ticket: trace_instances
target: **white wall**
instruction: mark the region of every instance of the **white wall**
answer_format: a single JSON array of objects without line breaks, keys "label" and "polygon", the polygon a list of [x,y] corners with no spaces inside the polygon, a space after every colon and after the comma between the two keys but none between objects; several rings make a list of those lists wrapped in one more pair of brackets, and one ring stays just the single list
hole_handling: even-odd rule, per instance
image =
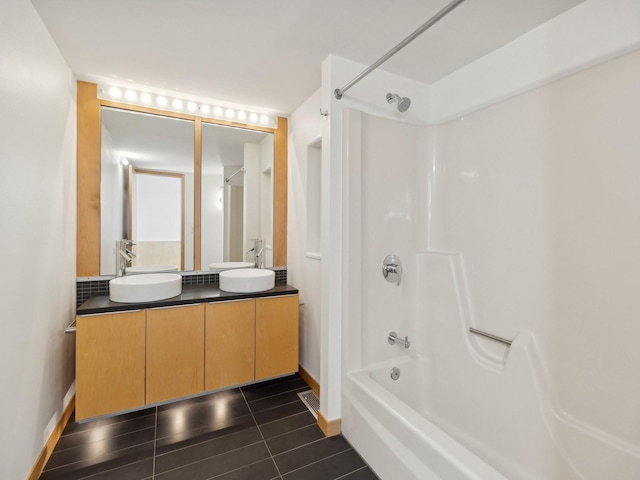
[{"label": "white wall", "polygon": [[[350,281],[346,267],[349,260],[344,254],[350,240],[344,233],[346,225],[361,221],[359,217],[351,217],[348,208],[350,191],[345,187],[349,181],[345,153],[348,143],[344,137],[343,111],[352,108],[381,117],[409,123],[426,123],[429,109],[429,90],[427,85],[379,70],[372,73],[365,80],[344,94],[342,100],[337,100],[333,94],[334,90],[343,86],[367,67],[335,56],[330,56],[322,64],[322,91],[321,108],[327,112],[329,121],[323,125],[322,140],[322,246],[321,353],[320,383],[322,387],[320,394],[320,408],[327,420],[331,421],[340,417],[341,388],[343,369],[343,358],[354,355],[354,345],[350,338],[342,339],[348,332],[349,312],[354,291],[360,288],[358,284]],[[391,92],[411,98],[411,109],[403,114],[398,111],[395,105],[387,104],[386,95]],[[390,171],[403,159],[389,160]],[[378,263],[378,258],[369,260]]]},{"label": "white wall", "polygon": [[126,169],[121,165],[117,146],[108,130],[102,125],[101,132],[101,186],[100,190],[101,198],[101,205],[110,207],[101,209],[100,250],[101,254],[100,263],[100,275],[115,275],[115,257],[114,252],[115,242],[123,237],[123,220],[125,204],[124,187],[124,177],[127,173]]},{"label": "white wall", "polygon": [[306,244],[308,191],[307,192],[308,159],[307,154],[309,145],[321,138],[322,126],[327,120],[319,114],[322,91],[318,90],[289,117],[288,148],[288,202],[287,269],[287,282],[300,290],[300,313],[300,363],[305,370],[318,381],[320,380],[320,339],[321,263],[321,258],[310,258],[305,255],[307,248]]},{"label": "white wall", "polygon": [[0,442],[0,479],[21,479],[26,477],[65,406],[65,395],[72,385],[74,377],[74,338],[62,332],[72,320],[75,308],[75,129],[76,114],[74,78],[30,2],[26,0],[7,0],[0,3],[0,56],[2,63],[0,74],[0,130],[2,137],[0,148],[0,248],[3,253],[2,272],[0,279],[0,376],[3,392],[0,398],[0,422],[3,432]]},{"label": "white wall", "polygon": [[224,229],[223,206],[222,200],[224,191],[222,187],[224,183],[224,179],[222,175],[216,175],[202,174],[202,193],[203,191],[202,206],[201,239],[201,256],[201,270],[208,270],[208,265],[212,263],[223,262],[223,235]]}]

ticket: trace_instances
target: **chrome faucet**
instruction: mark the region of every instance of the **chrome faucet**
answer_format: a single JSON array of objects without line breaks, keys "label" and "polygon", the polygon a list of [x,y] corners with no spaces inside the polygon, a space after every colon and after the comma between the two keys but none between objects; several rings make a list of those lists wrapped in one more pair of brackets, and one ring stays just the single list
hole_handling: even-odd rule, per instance
[{"label": "chrome faucet", "polygon": [[126,269],[129,265],[132,259],[137,256],[129,249],[136,244],[133,241],[125,239],[116,241],[116,277],[120,277],[126,275]]},{"label": "chrome faucet", "polygon": [[405,336],[404,339],[400,338],[395,331],[393,331],[388,334],[387,338],[388,342],[390,345],[394,345],[398,343],[404,346],[405,350],[409,348],[411,344],[408,338],[408,336]]},{"label": "chrome faucet", "polygon": [[248,253],[254,252],[254,268],[263,268],[264,266],[263,253],[264,249],[263,242],[265,242],[261,239],[255,238],[257,239],[249,239],[254,242],[254,246],[249,250],[245,253]]}]

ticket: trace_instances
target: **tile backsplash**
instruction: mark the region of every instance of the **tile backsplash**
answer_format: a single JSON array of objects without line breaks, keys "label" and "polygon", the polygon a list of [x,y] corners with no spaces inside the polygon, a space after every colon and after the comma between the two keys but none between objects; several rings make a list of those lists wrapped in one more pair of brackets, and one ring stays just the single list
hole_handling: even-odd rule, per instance
[{"label": "tile backsplash", "polygon": [[[110,276],[102,277],[81,277],[76,279],[76,307],[82,305],[87,299],[93,295],[103,293],[108,293],[109,289],[109,281],[114,277]],[[183,285],[194,285],[215,284],[219,284],[219,274],[206,272],[182,272],[182,281]],[[287,267],[277,267],[272,269],[275,273],[275,283],[287,283]]]}]

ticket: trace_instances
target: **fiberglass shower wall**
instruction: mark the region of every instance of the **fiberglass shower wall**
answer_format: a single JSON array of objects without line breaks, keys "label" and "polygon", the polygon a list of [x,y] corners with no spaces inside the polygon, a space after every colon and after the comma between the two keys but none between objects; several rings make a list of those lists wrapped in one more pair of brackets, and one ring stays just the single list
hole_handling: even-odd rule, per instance
[{"label": "fiberglass shower wall", "polygon": [[[350,290],[349,338],[360,345],[360,358],[351,358],[350,369],[379,362],[394,356],[416,353],[423,348],[423,328],[416,317],[417,285],[416,252],[426,249],[429,186],[427,181],[428,167],[427,151],[428,141],[427,127],[415,125],[369,115],[355,110],[345,111],[344,123],[345,135],[348,140],[349,196],[348,256],[349,286],[359,286]],[[400,284],[388,282],[383,276],[381,266],[387,254],[395,254],[401,259],[403,271]],[[413,345],[406,351],[400,345],[390,346],[386,337],[393,330],[400,336],[408,336]]]},{"label": "fiberglass shower wall", "polygon": [[[472,313],[477,328],[511,339],[523,328],[533,333],[559,409],[568,417],[610,435],[609,439],[639,451],[640,445],[640,386],[637,375],[640,365],[640,324],[637,320],[640,313],[640,222],[640,136],[636,133],[640,120],[640,52],[638,50],[433,128],[435,147],[435,184],[432,208],[432,249],[460,253],[467,278]],[[486,348],[501,348],[493,343],[485,341]]]}]

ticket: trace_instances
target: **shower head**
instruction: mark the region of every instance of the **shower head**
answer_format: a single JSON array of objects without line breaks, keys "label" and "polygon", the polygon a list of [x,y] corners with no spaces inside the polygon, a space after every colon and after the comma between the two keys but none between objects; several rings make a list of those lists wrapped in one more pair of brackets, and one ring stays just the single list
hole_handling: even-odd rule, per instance
[{"label": "shower head", "polygon": [[409,108],[411,104],[411,100],[407,97],[401,97],[397,94],[388,93],[386,96],[387,102],[390,103],[397,102],[397,107],[400,112],[405,112]]}]

